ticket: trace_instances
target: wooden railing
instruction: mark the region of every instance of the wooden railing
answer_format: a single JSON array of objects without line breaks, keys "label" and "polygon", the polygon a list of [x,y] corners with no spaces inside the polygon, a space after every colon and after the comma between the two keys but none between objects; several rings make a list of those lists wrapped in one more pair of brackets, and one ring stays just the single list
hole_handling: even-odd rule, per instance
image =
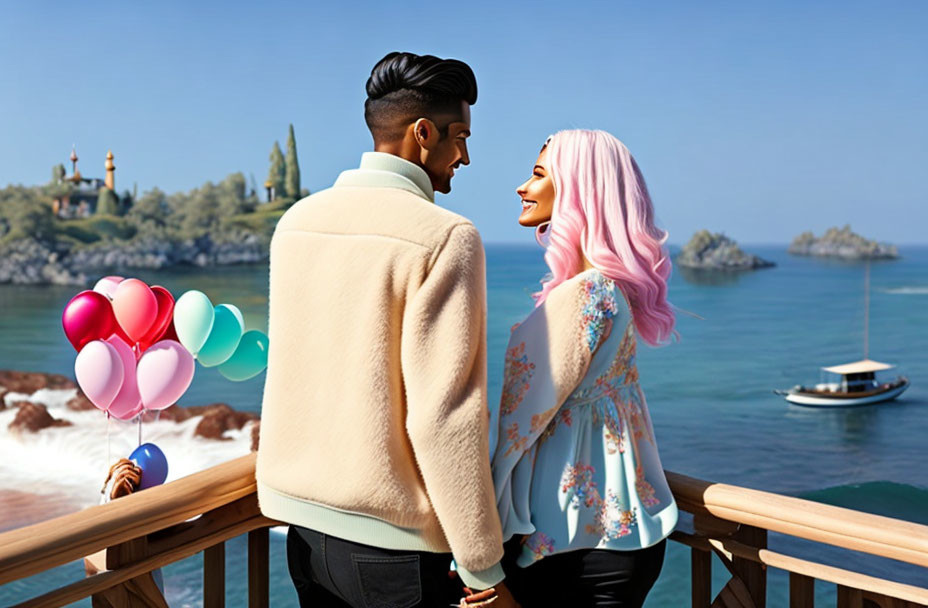
[{"label": "wooden railing", "polygon": [[[210,608],[224,605],[224,541],[248,533],[248,601],[250,607],[268,606],[268,528],[277,523],[262,516],[257,508],[253,453],[180,480],[102,505],[0,535],[0,585],[51,569],[106,549],[105,570],[22,603],[18,607],[59,606],[93,595],[95,606],[167,606],[150,579],[153,570],[204,551],[204,606]],[[928,526],[892,519],[765,492],[699,480],[670,472],[666,473],[680,510],[694,514],[692,531],[676,530],[670,538],[691,547],[692,608],[765,608],[768,567],[789,571],[789,605],[793,608],[814,607],[814,582],[818,580],[836,584],[838,608],[906,608],[928,605],[928,589],[895,582],[775,552],[767,548],[768,531],[905,562],[924,568],[928,585]],[[712,553],[719,557],[732,576],[714,599],[711,590]]]},{"label": "wooden railing", "polygon": [[151,571],[204,551],[204,608],[224,605],[224,541],[248,533],[249,607],[254,608],[268,606],[268,528],[277,523],[262,516],[258,509],[254,475],[255,455],[251,454],[175,481],[48,521],[0,534],[0,585],[45,571],[106,549],[105,570],[17,605],[21,607],[60,606],[93,595],[95,606],[167,606],[151,581]]},{"label": "wooden railing", "polygon": [[[725,607],[765,608],[766,604],[766,570],[768,566],[789,572],[789,604],[791,608],[814,607],[814,581],[819,580],[837,584],[837,607],[842,608],[911,608],[928,604],[928,588],[912,586],[771,551],[767,547],[768,531],[917,565],[925,569],[925,581],[928,585],[928,526],[741,487],[707,482],[667,471],[668,481],[680,509],[693,514],[693,532],[675,531],[670,538],[691,547],[692,608]],[[732,577],[713,601],[711,597],[711,553],[718,555]]]}]

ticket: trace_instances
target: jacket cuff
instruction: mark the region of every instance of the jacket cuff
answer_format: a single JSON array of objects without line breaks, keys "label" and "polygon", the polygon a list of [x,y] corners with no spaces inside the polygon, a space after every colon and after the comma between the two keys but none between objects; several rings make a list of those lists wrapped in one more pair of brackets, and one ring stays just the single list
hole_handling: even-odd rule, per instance
[{"label": "jacket cuff", "polygon": [[479,571],[471,571],[456,564],[456,569],[460,577],[466,586],[475,590],[483,590],[494,586],[505,578],[505,574],[500,563],[498,562],[489,568]]}]

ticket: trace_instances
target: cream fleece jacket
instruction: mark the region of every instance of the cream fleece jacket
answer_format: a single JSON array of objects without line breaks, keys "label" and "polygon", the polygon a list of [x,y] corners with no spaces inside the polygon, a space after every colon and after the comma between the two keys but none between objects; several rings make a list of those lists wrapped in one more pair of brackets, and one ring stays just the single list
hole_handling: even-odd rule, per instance
[{"label": "cream fleece jacket", "polygon": [[501,581],[502,538],[489,464],[486,395],[486,296],[484,251],[478,232],[467,219],[432,204],[429,179],[419,167],[388,154],[366,153],[359,170],[345,171],[333,187],[295,203],[278,222],[271,244],[269,313],[269,359],[264,393],[257,465],[258,495],[264,515],[349,540],[386,548],[452,552],[464,583],[482,589]]}]

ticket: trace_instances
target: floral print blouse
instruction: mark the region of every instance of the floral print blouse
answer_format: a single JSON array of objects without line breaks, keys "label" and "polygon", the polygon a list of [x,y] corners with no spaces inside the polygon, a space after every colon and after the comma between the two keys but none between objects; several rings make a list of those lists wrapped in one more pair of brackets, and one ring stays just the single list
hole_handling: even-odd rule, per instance
[{"label": "floral print blouse", "polygon": [[500,439],[493,458],[493,475],[504,539],[523,534],[523,549],[517,563],[524,567],[550,554],[584,548],[632,550],[648,547],[667,537],[676,525],[678,512],[663,472],[645,399],[639,385],[635,360],[636,335],[627,301],[617,286],[594,268],[561,283],[522,323],[513,328],[506,355],[503,391],[500,407]]}]

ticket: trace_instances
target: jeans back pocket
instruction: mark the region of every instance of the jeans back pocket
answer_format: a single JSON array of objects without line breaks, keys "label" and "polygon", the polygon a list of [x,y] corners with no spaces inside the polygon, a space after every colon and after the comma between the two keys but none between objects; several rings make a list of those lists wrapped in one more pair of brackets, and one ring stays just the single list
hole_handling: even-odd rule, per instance
[{"label": "jeans back pocket", "polygon": [[368,556],[354,553],[351,556],[361,595],[365,608],[411,608],[420,602],[422,593],[420,575],[419,555],[391,557]]}]

